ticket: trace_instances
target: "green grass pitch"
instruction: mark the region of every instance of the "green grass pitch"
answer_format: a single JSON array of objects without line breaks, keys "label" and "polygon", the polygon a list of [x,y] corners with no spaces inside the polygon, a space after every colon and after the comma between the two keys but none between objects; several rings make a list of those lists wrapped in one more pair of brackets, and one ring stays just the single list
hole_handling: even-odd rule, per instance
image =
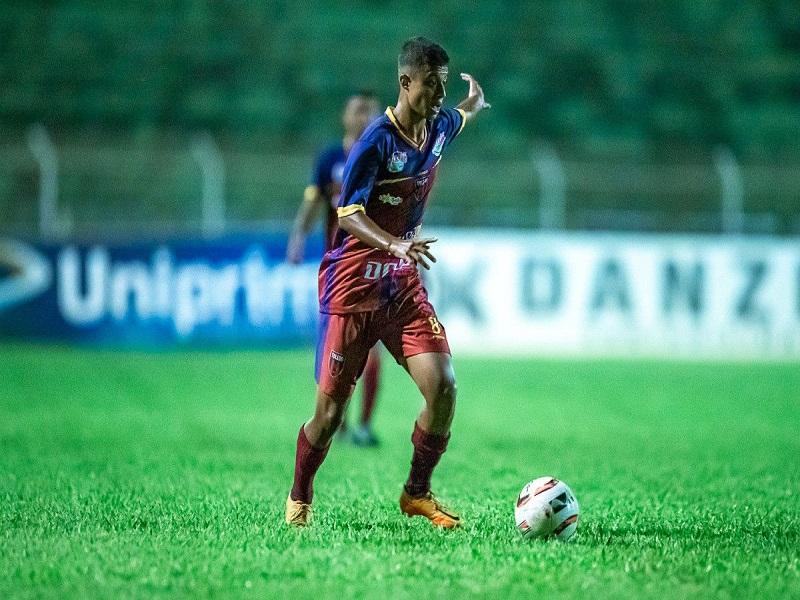
[{"label": "green grass pitch", "polygon": [[[434,489],[466,519],[461,531],[437,531],[420,518],[409,520],[399,513],[397,500],[411,457],[410,433],[421,399],[404,372],[387,358],[375,425],[384,445],[368,451],[337,442],[316,479],[316,523],[307,530],[289,530],[282,522],[298,426],[312,411],[312,352],[178,353],[100,352],[31,345],[4,345],[0,347],[0,597],[229,597],[390,598],[501,597],[800,597],[800,369],[797,364],[700,364],[656,362],[455,359],[460,397],[450,447],[434,477]],[[572,543],[523,541],[513,527],[513,505],[518,491],[529,479],[552,474],[570,483],[583,508],[577,536]]]}]

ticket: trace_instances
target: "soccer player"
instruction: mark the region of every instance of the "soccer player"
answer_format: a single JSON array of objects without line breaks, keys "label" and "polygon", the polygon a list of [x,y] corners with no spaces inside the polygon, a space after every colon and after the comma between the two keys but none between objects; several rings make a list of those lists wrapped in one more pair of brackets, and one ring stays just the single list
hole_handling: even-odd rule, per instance
[{"label": "soccer player", "polygon": [[456,385],[446,333],[428,299],[417,268],[436,262],[430,247],[437,239],[418,237],[425,207],[444,150],[478,112],[489,107],[479,84],[471,75],[460,75],[469,85],[468,97],[454,109],[443,107],[449,58],[442,46],[420,37],[405,41],[398,59],[399,96],[396,106],[387,108],[385,115],[370,124],[348,156],[337,213],[339,226],[332,249],[325,254],[319,271],[320,329],[316,359],[317,394],[315,414],[298,432],[293,486],[286,502],[286,522],[299,527],[310,523],[314,476],[324,459],[370,348],[379,340],[409,373],[426,401],[414,425],[411,470],[400,497],[400,510],[408,516],[422,515],[438,527],[452,528],[460,525],[460,517],[442,505],[429,489],[432,473],[447,447],[456,399]]},{"label": "soccer player", "polygon": [[[297,214],[287,248],[287,262],[298,265],[303,259],[306,238],[314,224],[322,207],[325,215],[326,250],[331,250],[338,225],[337,210],[344,168],[348,153],[369,123],[377,117],[380,112],[377,98],[373,92],[362,91],[348,98],[341,117],[345,132],[344,138],[324,148],[316,158],[311,184],[306,187],[303,200]],[[378,442],[372,427],[372,418],[379,385],[380,359],[380,348],[376,345],[370,350],[361,380],[362,406],[359,425],[350,436],[351,441],[358,446],[375,446]],[[343,420],[340,432],[347,434],[346,419]]]}]

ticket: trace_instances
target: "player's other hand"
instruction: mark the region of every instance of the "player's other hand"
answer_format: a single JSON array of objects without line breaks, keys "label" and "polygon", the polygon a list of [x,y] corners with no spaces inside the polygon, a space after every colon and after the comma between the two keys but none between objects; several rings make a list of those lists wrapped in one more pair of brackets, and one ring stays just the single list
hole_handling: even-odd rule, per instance
[{"label": "player's other hand", "polygon": [[286,256],[286,262],[293,265],[300,265],[303,261],[305,241],[301,236],[291,235],[289,239]]},{"label": "player's other hand", "polygon": [[429,271],[430,265],[427,261],[436,262],[436,259],[430,251],[430,245],[437,241],[437,238],[417,238],[410,240],[395,240],[391,241],[387,249],[393,256],[423,267]]},{"label": "player's other hand", "polygon": [[491,105],[485,99],[483,89],[474,77],[467,73],[461,73],[461,78],[469,83],[468,99],[467,99],[470,103],[470,110],[477,113],[479,110],[491,108]]}]

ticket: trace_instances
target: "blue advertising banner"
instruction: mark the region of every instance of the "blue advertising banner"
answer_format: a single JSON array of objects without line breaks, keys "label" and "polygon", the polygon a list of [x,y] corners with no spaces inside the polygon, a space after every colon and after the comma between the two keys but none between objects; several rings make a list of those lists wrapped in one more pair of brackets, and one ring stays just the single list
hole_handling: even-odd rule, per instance
[{"label": "blue advertising banner", "polygon": [[[797,360],[800,355],[800,246],[795,239],[755,237],[438,229],[430,232],[443,241],[434,250],[438,261],[425,275],[426,288],[451,345],[459,354],[654,357],[690,359]],[[317,271],[323,240],[314,237],[306,263],[295,267],[285,264],[286,235],[235,236],[209,240],[169,240],[161,242],[47,244],[0,238],[0,336],[129,347],[223,347],[282,346],[313,342],[317,323]],[[364,277],[376,276],[369,263]]]},{"label": "blue advertising banner", "polygon": [[145,242],[47,243],[0,237],[0,334],[4,337],[59,340],[97,344],[142,346],[159,345],[283,345],[309,342],[314,338],[317,319],[316,271],[322,251],[321,239],[310,238],[306,263],[296,266],[285,264],[286,235],[234,235],[208,240],[181,239]]}]

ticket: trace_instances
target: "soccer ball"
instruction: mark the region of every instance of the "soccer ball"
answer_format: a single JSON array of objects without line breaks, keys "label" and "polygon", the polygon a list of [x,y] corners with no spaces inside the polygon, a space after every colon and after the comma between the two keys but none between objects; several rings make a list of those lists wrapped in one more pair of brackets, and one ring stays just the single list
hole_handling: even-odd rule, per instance
[{"label": "soccer ball", "polygon": [[570,488],[563,481],[547,476],[538,478],[530,482],[522,489],[517,500],[515,510],[515,519],[517,528],[525,538],[546,538],[552,536],[563,541],[569,540],[576,532],[579,513],[579,505]]}]

